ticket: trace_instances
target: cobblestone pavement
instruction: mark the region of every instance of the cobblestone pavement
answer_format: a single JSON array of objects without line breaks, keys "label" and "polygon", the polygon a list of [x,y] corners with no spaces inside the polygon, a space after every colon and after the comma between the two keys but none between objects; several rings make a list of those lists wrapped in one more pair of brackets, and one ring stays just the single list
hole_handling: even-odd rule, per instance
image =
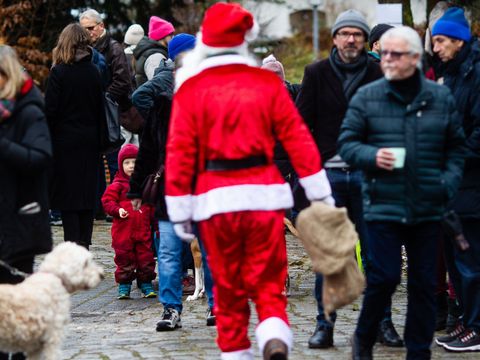
[{"label": "cobblestone pavement", "polygon": [[[98,359],[102,360],[155,359],[219,359],[219,351],[214,340],[216,336],[215,327],[205,327],[205,314],[207,307],[205,299],[192,302],[185,302],[182,317],[183,328],[172,332],[155,332],[155,326],[162,312],[162,308],[157,299],[143,299],[138,289],[132,290],[132,300],[117,300],[114,278],[113,252],[110,246],[110,224],[100,221],[95,224],[92,251],[97,262],[105,268],[106,278],[97,288],[87,292],[80,292],[72,295],[72,323],[68,326],[62,352],[62,359]],[[287,236],[290,270],[292,280],[288,311],[295,339],[295,344],[290,359],[295,360],[320,359],[350,359],[350,338],[353,332],[358,315],[359,301],[339,311],[335,331],[335,347],[327,350],[318,350],[308,349],[307,342],[315,326],[316,306],[312,293],[314,282],[314,276],[310,270],[308,260],[299,241],[291,236]],[[405,319],[406,293],[404,283],[397,291],[393,300],[393,320],[399,331],[403,331],[403,323]],[[405,355],[404,349],[393,349],[378,345],[374,351],[375,359],[403,359]],[[479,354],[451,354],[432,344],[433,359],[479,359]],[[254,325],[256,320],[253,316],[249,331],[255,351],[256,359],[261,359],[254,337]],[[62,241],[63,235],[61,227],[53,227],[55,243]]]}]

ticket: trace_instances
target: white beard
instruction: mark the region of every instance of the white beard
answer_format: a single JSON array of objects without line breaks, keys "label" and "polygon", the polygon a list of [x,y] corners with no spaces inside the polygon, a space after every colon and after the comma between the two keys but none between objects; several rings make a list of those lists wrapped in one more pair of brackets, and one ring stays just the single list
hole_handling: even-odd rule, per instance
[{"label": "white beard", "polygon": [[182,66],[176,70],[175,79],[175,91],[177,91],[185,81],[201,72],[203,69],[201,65],[203,61],[211,56],[225,52],[233,52],[245,58],[245,61],[251,66],[258,66],[258,62],[249,54],[247,42],[245,42],[238,46],[234,47],[229,47],[217,48],[208,46],[203,44],[200,31],[197,35],[196,45],[192,50],[186,53],[182,60]]}]

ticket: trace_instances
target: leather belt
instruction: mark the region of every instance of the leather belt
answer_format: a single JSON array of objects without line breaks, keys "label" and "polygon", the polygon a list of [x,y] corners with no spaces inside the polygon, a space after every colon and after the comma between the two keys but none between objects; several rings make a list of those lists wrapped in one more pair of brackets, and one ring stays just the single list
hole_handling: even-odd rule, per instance
[{"label": "leather belt", "polygon": [[204,168],[208,171],[216,171],[237,170],[266,165],[268,163],[266,158],[263,154],[258,156],[253,156],[245,158],[239,159],[223,159],[207,160]]}]

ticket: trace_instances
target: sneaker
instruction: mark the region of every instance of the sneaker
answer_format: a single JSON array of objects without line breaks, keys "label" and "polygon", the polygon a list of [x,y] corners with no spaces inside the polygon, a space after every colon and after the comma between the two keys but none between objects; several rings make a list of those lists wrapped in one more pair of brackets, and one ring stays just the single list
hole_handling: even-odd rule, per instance
[{"label": "sneaker", "polygon": [[480,351],[480,335],[474,330],[468,330],[465,331],[453,341],[444,344],[443,347],[447,350],[455,352],[474,351]]},{"label": "sneaker", "polygon": [[124,299],[130,299],[131,284],[119,284],[118,291],[118,295],[117,299],[123,300]]},{"label": "sneaker", "polygon": [[446,335],[435,339],[435,343],[440,346],[444,346],[447,343],[449,343],[455,340],[462,334],[465,332],[465,328],[462,324],[458,324],[456,328],[451,332]]},{"label": "sneaker", "polygon": [[180,315],[177,310],[170,308],[165,308],[164,311],[162,315],[162,319],[157,323],[156,327],[156,331],[171,331],[182,327],[180,316]]},{"label": "sneaker", "polygon": [[215,326],[216,324],[216,316],[214,315],[213,308],[208,307],[210,308],[207,309],[206,318],[206,325],[209,326]]},{"label": "sneaker", "polygon": [[144,298],[155,298],[157,295],[155,291],[154,290],[152,283],[151,282],[149,283],[142,283],[140,284],[140,288]]}]

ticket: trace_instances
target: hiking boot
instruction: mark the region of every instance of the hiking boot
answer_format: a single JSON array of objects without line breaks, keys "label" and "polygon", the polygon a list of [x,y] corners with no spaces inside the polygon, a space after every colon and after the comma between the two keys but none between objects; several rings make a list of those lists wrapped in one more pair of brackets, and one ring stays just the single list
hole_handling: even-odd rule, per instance
[{"label": "hiking boot", "polygon": [[141,283],[140,285],[140,289],[142,293],[144,298],[155,298],[157,295],[155,291],[151,282],[147,283]]},{"label": "hiking boot", "polygon": [[274,339],[268,340],[265,346],[263,352],[263,359],[266,360],[287,360],[288,349],[286,344],[282,341],[279,339]]},{"label": "hiking boot", "polygon": [[377,342],[381,343],[389,347],[403,347],[403,340],[401,339],[394,326],[391,319],[385,319],[381,321],[378,331],[377,338]]},{"label": "hiking boot", "polygon": [[213,308],[208,307],[210,308],[207,309],[206,318],[206,325],[209,326],[215,326],[216,324],[216,316],[214,315]]},{"label": "hiking boot", "polygon": [[464,331],[461,335],[451,342],[445,343],[443,346],[446,350],[455,352],[474,351],[480,351],[480,335],[474,330],[467,329],[469,330]]},{"label": "hiking boot", "polygon": [[157,323],[156,327],[156,331],[172,331],[176,329],[177,328],[181,328],[182,326],[181,322],[180,315],[177,310],[176,310],[172,308],[166,308],[163,313],[162,315],[162,319]]},{"label": "hiking boot", "polygon": [[124,299],[130,299],[131,284],[119,284],[118,289],[118,295],[117,299],[123,300]]},{"label": "hiking boot", "polygon": [[463,324],[458,324],[456,328],[451,332],[446,335],[435,339],[435,343],[440,346],[444,346],[447,343],[449,343],[455,340],[462,334],[465,332],[465,328],[464,328]]}]

